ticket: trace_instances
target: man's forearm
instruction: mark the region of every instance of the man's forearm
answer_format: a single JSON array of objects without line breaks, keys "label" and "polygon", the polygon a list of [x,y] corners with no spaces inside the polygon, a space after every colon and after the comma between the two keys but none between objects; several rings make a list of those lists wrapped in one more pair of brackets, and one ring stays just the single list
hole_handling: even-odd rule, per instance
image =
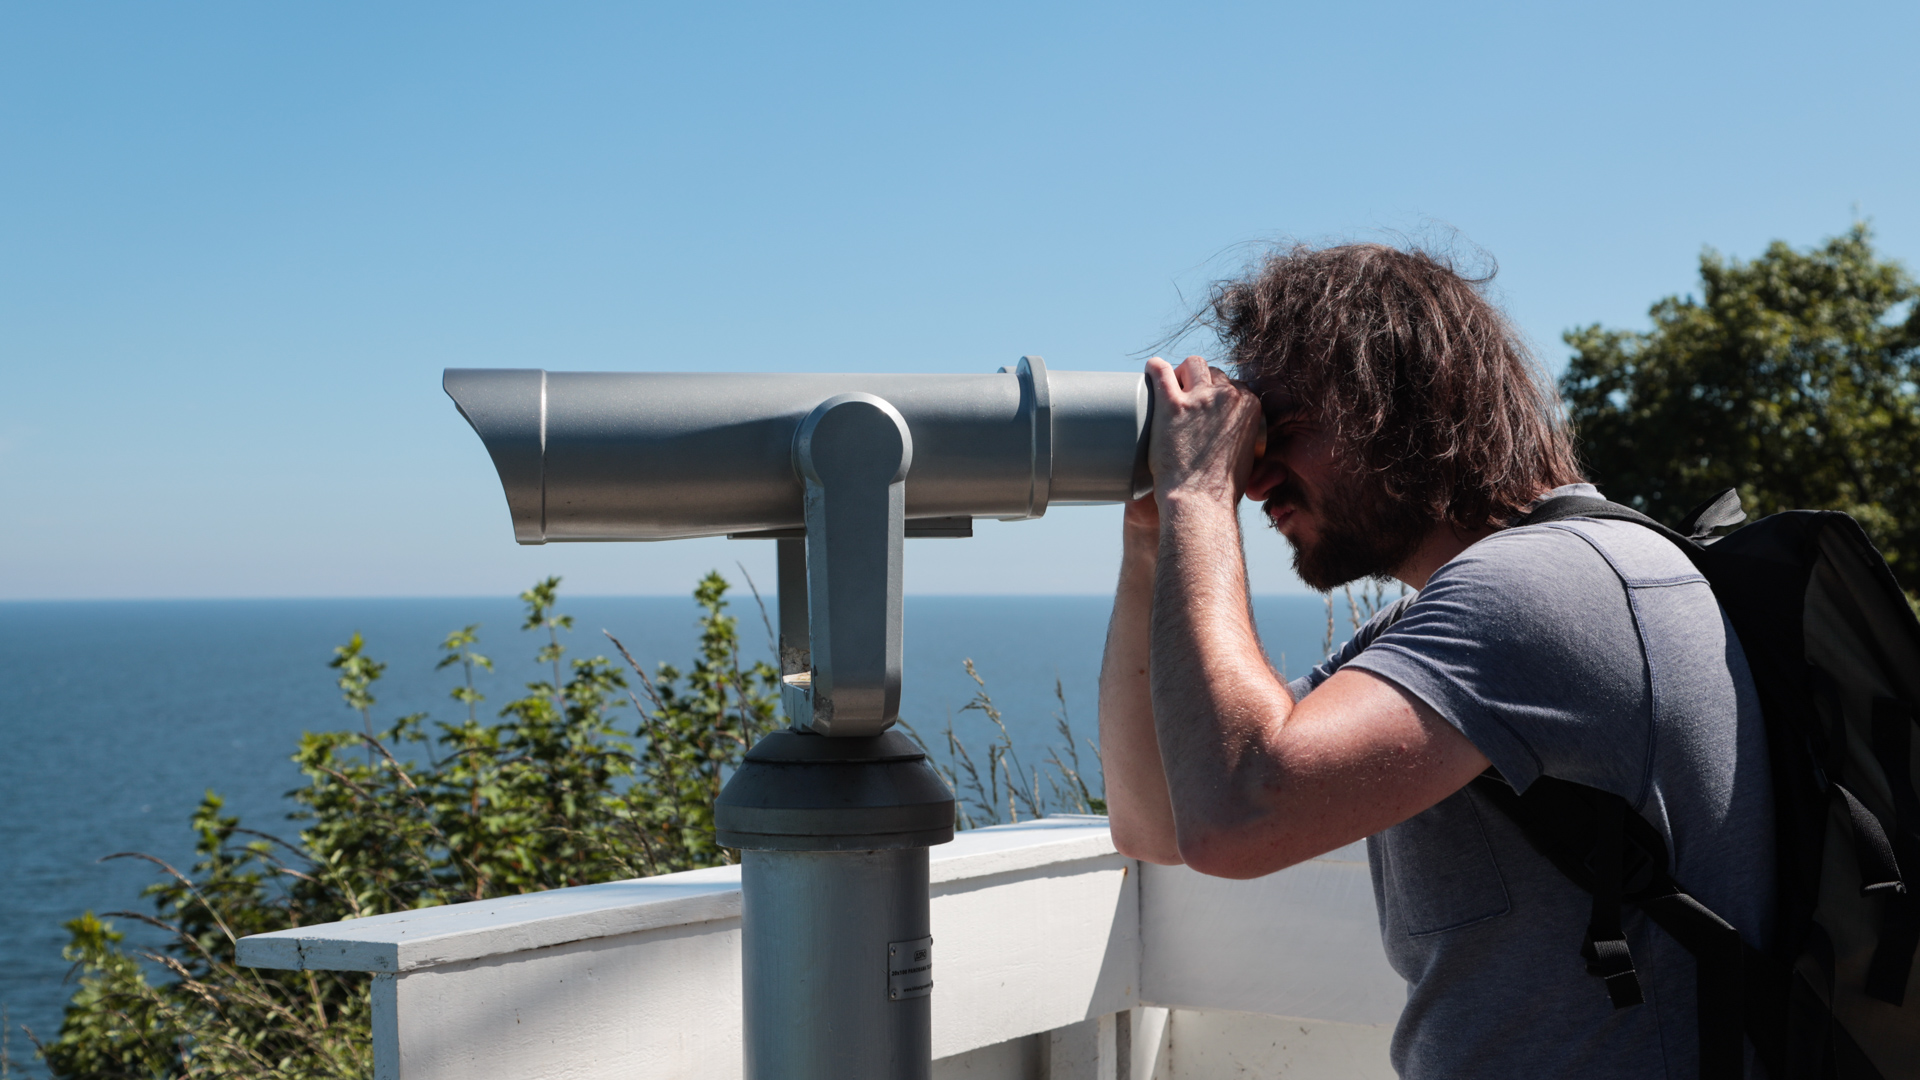
[{"label": "man's forearm", "polygon": [[1250,822],[1269,809],[1272,741],[1294,702],[1266,659],[1252,621],[1235,504],[1217,498],[1173,496],[1161,502],[1161,538],[1155,577],[1151,632],[1153,713],[1181,854],[1189,862],[1222,835]]},{"label": "man's forearm", "polygon": [[1099,715],[1103,772],[1110,825],[1117,848],[1131,857],[1162,864],[1179,862],[1171,806],[1154,725],[1149,676],[1149,627],[1158,536],[1152,529],[1135,528],[1130,520],[1123,548],[1122,567],[1106,643],[1100,680]]}]

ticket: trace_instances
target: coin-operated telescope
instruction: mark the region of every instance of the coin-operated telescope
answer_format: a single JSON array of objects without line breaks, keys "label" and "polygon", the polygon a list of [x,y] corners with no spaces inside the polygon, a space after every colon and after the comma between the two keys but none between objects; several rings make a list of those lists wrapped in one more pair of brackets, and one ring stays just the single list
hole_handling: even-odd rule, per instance
[{"label": "coin-operated telescope", "polygon": [[905,538],[971,536],[974,518],[1038,519],[1050,505],[1124,502],[1151,489],[1144,456],[1151,397],[1140,373],[1049,372],[1037,356],[996,374],[559,373],[536,370],[448,369],[442,385],[484,442],[501,478],[518,542],[656,540],[719,535],[777,540],[782,701],[792,726],[756,743],[715,804],[718,840],[743,851],[743,1000],[748,1080],[926,1080],[931,1060],[928,847],[952,839],[953,798],[914,742],[896,731],[902,668],[902,570]]}]

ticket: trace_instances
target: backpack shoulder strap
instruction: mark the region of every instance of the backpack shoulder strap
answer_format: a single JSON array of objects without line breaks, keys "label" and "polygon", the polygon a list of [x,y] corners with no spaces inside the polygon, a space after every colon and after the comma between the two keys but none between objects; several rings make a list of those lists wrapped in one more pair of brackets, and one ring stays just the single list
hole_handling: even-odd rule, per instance
[{"label": "backpack shoulder strap", "polygon": [[[1744,1075],[1743,1014],[1749,1006],[1745,986],[1753,979],[1773,980],[1763,956],[1744,946],[1737,930],[1681,889],[1668,870],[1668,850],[1658,831],[1617,794],[1548,776],[1537,777],[1524,794],[1518,794],[1491,769],[1471,784],[1483,797],[1519,827],[1531,846],[1592,897],[1590,919],[1581,951],[1589,974],[1601,978],[1615,1010],[1641,1004],[1645,998],[1621,921],[1622,903],[1636,904],[1696,958],[1696,1006],[1700,1040],[1699,1076],[1704,1080],[1739,1080]],[[1763,1033],[1754,1036],[1763,1057],[1772,1060],[1771,1046]]]},{"label": "backpack shoulder strap", "polygon": [[[1649,528],[1675,544],[1698,566],[1704,553],[1700,537],[1687,535],[1629,507],[1592,496],[1568,495],[1548,498],[1513,523],[1513,527],[1550,523],[1575,518],[1627,521]],[[1704,529],[1710,534],[1711,529],[1733,522],[1720,520],[1721,515],[1709,516],[1707,512],[1717,506],[1720,496],[1687,515],[1686,523],[1694,529]]]},{"label": "backpack shoulder strap", "polygon": [[[1666,847],[1660,836],[1617,795],[1546,776],[1537,778],[1524,795],[1518,794],[1491,769],[1473,782],[1480,794],[1517,825],[1533,847],[1592,897],[1590,920],[1581,950],[1589,974],[1602,979],[1615,1010],[1643,1003],[1644,996],[1621,922],[1622,902],[1627,895],[1665,884]],[[1628,818],[1634,818],[1640,829],[1629,829]]]}]

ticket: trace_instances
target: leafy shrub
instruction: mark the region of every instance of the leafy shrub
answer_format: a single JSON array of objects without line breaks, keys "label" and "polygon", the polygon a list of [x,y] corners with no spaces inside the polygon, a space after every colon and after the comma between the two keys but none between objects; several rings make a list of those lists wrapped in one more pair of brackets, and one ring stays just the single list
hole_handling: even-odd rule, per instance
[{"label": "leafy shrub", "polygon": [[[460,667],[466,678],[451,696],[468,707],[465,721],[427,726],[423,713],[375,726],[373,689],[386,667],[368,656],[357,633],[332,661],[347,703],[362,716],[363,731],[306,734],[295,757],[308,782],[291,794],[306,825],[293,843],[243,826],[210,791],[194,815],[197,861],[185,872],[152,858],[164,876],[146,890],[155,910],[108,915],[151,925],[166,935],[158,951],[129,949],[113,924],[88,913],[66,924],[79,980],[57,1038],[39,1048],[57,1077],[265,1077],[308,1080],[371,1075],[369,977],[363,973],[256,970],[235,965],[235,942],[246,935],[384,913],[712,865],[729,860],[713,840],[711,803],[752,740],[774,722],[778,674],[764,662],[742,666],[734,617],[725,614],[727,582],[714,572],[693,593],[703,610],[698,656],[685,672],[665,664],[650,678],[615,641],[637,682],[603,656],[565,662],[560,635],[572,620],[556,612],[558,578],[547,579],[521,595],[528,608],[523,629],[545,633],[536,657],[554,672],[501,710],[497,724],[479,721],[473,669],[491,669],[472,625],[447,636],[441,668]],[[630,733],[615,721],[629,703],[641,717]]]}]

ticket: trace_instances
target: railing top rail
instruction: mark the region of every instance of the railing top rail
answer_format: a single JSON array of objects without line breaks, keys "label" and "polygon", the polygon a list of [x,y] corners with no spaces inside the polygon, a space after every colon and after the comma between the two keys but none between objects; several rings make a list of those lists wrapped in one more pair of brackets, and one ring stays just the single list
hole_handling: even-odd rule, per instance
[{"label": "railing top rail", "polygon": [[[434,907],[254,935],[239,941],[238,962],[249,967],[396,973],[608,937],[737,917],[740,913],[739,867],[729,866]],[[942,885],[1115,854],[1104,817],[1066,815],[963,832],[951,843],[931,849],[931,883],[937,893]]]}]

